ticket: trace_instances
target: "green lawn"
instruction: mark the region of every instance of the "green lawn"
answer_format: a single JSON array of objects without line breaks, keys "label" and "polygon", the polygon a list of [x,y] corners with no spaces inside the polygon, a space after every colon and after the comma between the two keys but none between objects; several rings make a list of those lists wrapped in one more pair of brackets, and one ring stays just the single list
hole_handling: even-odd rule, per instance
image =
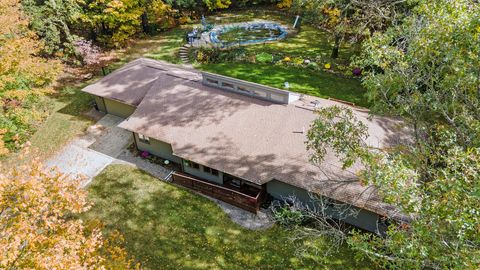
[{"label": "green lawn", "polygon": [[84,216],[86,220],[101,220],[106,226],[105,233],[118,229],[124,236],[127,251],[146,269],[369,269],[370,266],[356,264],[353,258],[353,252],[346,247],[342,247],[339,252],[325,259],[325,263],[320,265],[313,262],[311,258],[298,259],[294,254],[294,246],[289,239],[291,233],[278,226],[263,231],[252,231],[244,229],[232,222],[218,206],[209,200],[167,183],[162,182],[146,173],[127,165],[111,165],[95,178],[89,188],[89,195],[94,207]]},{"label": "green lawn", "polygon": [[84,115],[85,112],[92,108],[92,104],[93,100],[91,96],[79,90],[87,84],[82,84],[79,86],[69,86],[65,87],[54,97],[49,97],[50,102],[55,105],[52,113],[32,137],[30,141],[33,147],[38,150],[42,157],[47,157],[61,149],[66,143],[77,136],[82,134],[89,126],[93,124],[94,120]]},{"label": "green lawn", "polygon": [[[365,95],[365,90],[361,85],[360,79],[344,78],[325,72],[290,66],[243,62],[199,64],[195,65],[200,69],[245,80],[268,85],[282,89],[284,82],[289,82],[291,91],[326,98],[330,97],[352,102],[359,106],[368,107],[369,103]],[[334,64],[347,64],[354,53],[354,48],[346,42],[341,46],[339,58],[334,60],[330,56],[333,45],[332,35],[325,31],[304,24],[299,33],[282,41],[265,44],[244,46],[249,55],[257,55],[262,53],[279,54],[293,58],[298,57],[311,60],[322,59],[317,65],[322,66],[327,63]],[[250,21],[256,19],[272,20],[286,24],[293,23],[294,18],[283,15],[277,12],[260,11],[245,11],[219,14],[208,17],[208,21],[224,24],[233,22]]]},{"label": "green lawn", "polygon": [[352,79],[342,78],[328,73],[312,71],[289,66],[277,66],[269,64],[249,63],[223,63],[221,64],[206,64],[200,65],[200,68],[207,71],[258,83],[280,88],[284,88],[284,82],[289,82],[290,90],[296,92],[326,98],[331,97],[352,102],[357,105],[367,107],[368,103],[364,95],[365,91],[358,80]]},{"label": "green lawn", "polygon": [[[301,27],[301,31],[297,35],[288,38],[280,42],[275,42],[264,45],[258,45],[246,46],[247,50],[255,52],[260,52],[264,51],[271,52],[281,52],[289,54],[292,56],[298,56],[313,57],[321,55],[326,57],[330,56],[333,45],[333,35],[327,32],[304,23]],[[260,9],[255,10],[227,11],[222,11],[218,13],[207,17],[207,21],[216,24],[224,24],[250,21],[258,19],[265,20],[270,20],[279,22],[285,25],[293,25],[295,17],[286,15],[282,12]],[[347,61],[354,53],[354,49],[349,43],[344,42],[340,48],[339,61]]]}]

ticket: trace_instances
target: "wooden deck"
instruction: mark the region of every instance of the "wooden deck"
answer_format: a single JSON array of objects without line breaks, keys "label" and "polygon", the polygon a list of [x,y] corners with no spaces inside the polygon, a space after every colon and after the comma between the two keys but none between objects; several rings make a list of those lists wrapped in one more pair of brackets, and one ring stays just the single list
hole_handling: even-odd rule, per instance
[{"label": "wooden deck", "polygon": [[259,209],[262,202],[264,201],[266,193],[264,189],[259,190],[255,197],[247,194],[205,181],[183,173],[176,172],[172,174],[173,183],[186,187],[199,192],[203,194],[223,201],[256,214]]}]

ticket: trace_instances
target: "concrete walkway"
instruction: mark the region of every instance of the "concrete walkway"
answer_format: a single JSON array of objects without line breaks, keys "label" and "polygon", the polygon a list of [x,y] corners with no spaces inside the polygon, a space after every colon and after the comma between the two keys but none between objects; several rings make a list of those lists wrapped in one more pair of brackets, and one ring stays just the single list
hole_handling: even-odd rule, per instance
[{"label": "concrete walkway", "polygon": [[124,119],[111,115],[105,115],[94,125],[88,128],[86,134],[72,141],[67,145],[58,153],[46,162],[46,166],[51,167],[55,167],[60,171],[64,173],[77,176],[78,175],[85,177],[83,185],[87,185],[91,180],[107,166],[114,161],[121,152],[133,142],[133,138],[131,133],[116,126]]}]

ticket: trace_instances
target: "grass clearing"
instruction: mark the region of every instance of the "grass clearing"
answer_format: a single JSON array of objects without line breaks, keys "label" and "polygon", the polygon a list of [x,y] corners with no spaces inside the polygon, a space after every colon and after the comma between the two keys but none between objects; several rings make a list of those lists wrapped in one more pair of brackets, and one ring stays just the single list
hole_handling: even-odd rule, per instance
[{"label": "grass clearing", "polygon": [[69,141],[77,136],[82,134],[94,121],[90,118],[82,114],[92,108],[92,97],[86,93],[80,92],[81,86],[76,87],[70,86],[62,89],[61,93],[56,97],[49,98],[54,105],[54,111],[46,120],[33,136],[30,141],[33,148],[37,149],[42,157],[48,157],[59,150]]},{"label": "grass clearing", "polygon": [[158,60],[162,60],[168,62],[176,64],[180,64],[181,62],[178,55],[180,47],[185,44],[184,36],[189,26],[185,25],[161,33],[155,36],[138,39],[124,49],[115,50],[113,53],[116,60],[108,66],[108,69],[112,71],[135,59],[142,57],[146,57]]},{"label": "grass clearing", "polygon": [[[83,218],[87,220],[101,220],[105,225],[105,233],[118,229],[124,236],[127,251],[146,269],[370,269],[368,265],[355,263],[352,259],[352,251],[343,246],[338,253],[326,257],[323,264],[315,264],[311,258],[300,260],[294,255],[295,247],[288,239],[292,233],[278,226],[266,230],[252,231],[244,229],[231,221],[227,215],[212,201],[183,189],[161,181],[140,170],[127,165],[110,165],[88,186],[90,199],[95,205]],[[323,241],[320,245],[327,245]]]}]

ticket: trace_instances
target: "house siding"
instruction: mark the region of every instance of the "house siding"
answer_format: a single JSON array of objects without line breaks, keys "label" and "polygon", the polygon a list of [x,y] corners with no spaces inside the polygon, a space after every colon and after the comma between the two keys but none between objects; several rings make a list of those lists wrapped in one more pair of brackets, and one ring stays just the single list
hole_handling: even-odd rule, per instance
[{"label": "house siding", "polygon": [[98,110],[102,112],[107,113],[105,106],[104,99],[102,97],[96,96],[95,97],[95,103],[97,104]]},{"label": "house siding", "polygon": [[110,114],[124,118],[128,117],[134,112],[136,108],[133,106],[122,103],[119,102],[114,100],[103,98],[104,104],[105,104],[105,108],[107,113]]},{"label": "house siding", "polygon": [[203,167],[201,164],[199,169],[196,169],[183,165],[184,172],[212,182],[219,184],[223,184],[223,174],[220,170],[218,173],[218,176],[215,176],[209,173],[203,171]]},{"label": "house siding", "polygon": [[[315,202],[311,199],[307,191],[303,189],[281,182],[276,180],[272,180],[266,184],[268,193],[275,198],[280,200],[288,197],[289,196],[293,195],[299,200],[303,203],[308,205],[313,206]],[[358,209],[358,214],[354,216],[347,217],[344,221],[359,228],[369,231],[373,232],[380,233],[377,224],[379,217],[378,215],[372,212],[362,209],[355,208]],[[332,208],[330,212],[330,215],[335,218],[338,218],[338,214],[334,213],[337,212]]]},{"label": "house siding", "polygon": [[137,147],[140,151],[146,151],[161,158],[169,160],[180,164],[182,161],[182,159],[174,155],[173,154],[172,148],[170,144],[150,138],[149,140],[149,144],[144,143],[139,140],[138,135],[137,133],[134,133],[135,140]]}]

